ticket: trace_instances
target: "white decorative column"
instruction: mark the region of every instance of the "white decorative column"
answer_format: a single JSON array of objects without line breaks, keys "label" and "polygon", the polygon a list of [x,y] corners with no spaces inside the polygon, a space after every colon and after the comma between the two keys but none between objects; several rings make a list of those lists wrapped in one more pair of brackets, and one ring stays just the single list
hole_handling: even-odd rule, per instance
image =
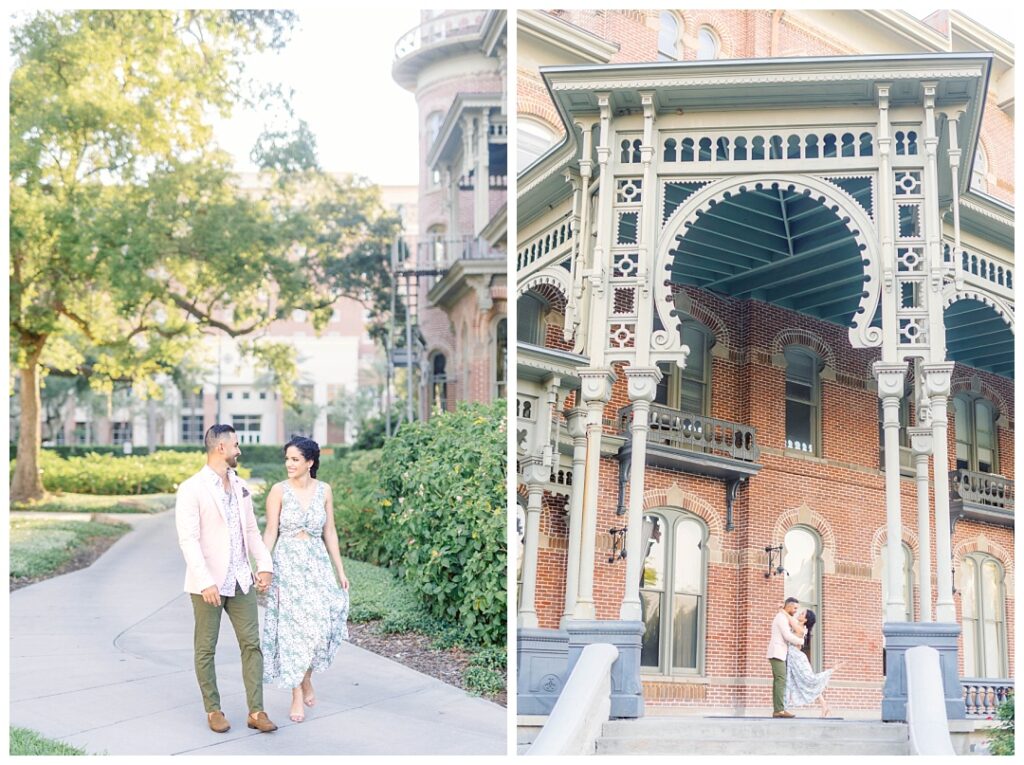
[{"label": "white decorative column", "polygon": [[528,498],[524,539],[524,552],[521,597],[518,615],[518,627],[528,629],[536,629],[538,625],[535,605],[540,518],[544,485],[550,474],[550,470],[539,457],[528,457],[524,459],[523,474],[527,484]]},{"label": "white decorative column", "polygon": [[484,107],[477,121],[477,135],[476,160],[474,172],[476,177],[474,188],[474,235],[478,237],[489,221],[489,123],[488,110]]},{"label": "white decorative column", "polygon": [[905,605],[903,601],[901,512],[900,497],[899,434],[900,426],[899,417],[900,401],[904,393],[904,382],[906,371],[906,362],[890,362],[874,362],[873,371],[878,383],[878,393],[883,405],[884,451],[884,468],[887,523],[887,555],[888,601],[885,605],[885,622],[905,622]]},{"label": "white decorative column", "polygon": [[908,428],[914,459],[917,495],[918,534],[919,550],[919,571],[918,578],[919,590],[920,622],[932,622],[931,551],[930,531],[929,474],[929,460],[932,450],[932,435],[930,425],[920,425]]},{"label": "white decorative column", "polygon": [[579,574],[581,555],[583,500],[583,483],[585,470],[587,447],[587,410],[581,407],[577,407],[566,413],[567,427],[570,436],[573,440],[573,489],[570,495],[569,510],[569,527],[566,572],[566,587],[564,608],[560,626],[564,628],[567,621],[573,618],[578,592]]},{"label": "white decorative column", "polygon": [[582,381],[581,394],[587,410],[585,464],[582,491],[581,541],[577,598],[573,613],[573,620],[593,620],[596,616],[593,593],[599,490],[599,476],[604,404],[610,399],[614,376],[609,370],[589,368],[579,372]]},{"label": "white decorative column", "polygon": [[949,134],[949,144],[948,155],[951,177],[952,200],[951,204],[953,220],[954,240],[954,247],[952,268],[957,290],[964,288],[964,273],[958,262],[961,246],[959,186],[959,178],[961,151],[959,147],[958,126],[963,113],[961,110],[948,115],[947,125]]},{"label": "white decorative column", "polygon": [[[574,317],[571,336],[564,339],[569,339],[575,334],[574,353],[581,353],[587,345],[587,334],[589,326],[589,312],[590,295],[585,292],[586,276],[590,261],[591,227],[590,211],[591,203],[591,184],[593,173],[593,163],[591,158],[593,150],[592,122],[575,122],[574,127],[579,126],[582,134],[582,150],[580,162],[580,214],[578,227],[574,221],[573,236],[574,248],[572,264],[573,288],[568,300],[566,315],[566,331],[569,331],[570,311]],[[577,331],[582,326],[584,331]]]},{"label": "white decorative column", "polygon": [[620,619],[627,621],[642,621],[639,587],[643,560],[642,541],[646,456],[650,406],[655,397],[657,385],[663,375],[657,367],[642,368],[630,365],[625,371],[628,382],[628,393],[632,407],[630,434],[630,470],[629,479],[630,493],[627,519],[625,592],[620,609]]},{"label": "white decorative column", "polygon": [[941,362],[922,364],[925,391],[930,400],[934,470],[933,477],[936,535],[936,576],[937,584],[936,621],[949,623],[957,622],[952,593],[952,559],[950,523],[947,430],[947,407],[954,362]]}]

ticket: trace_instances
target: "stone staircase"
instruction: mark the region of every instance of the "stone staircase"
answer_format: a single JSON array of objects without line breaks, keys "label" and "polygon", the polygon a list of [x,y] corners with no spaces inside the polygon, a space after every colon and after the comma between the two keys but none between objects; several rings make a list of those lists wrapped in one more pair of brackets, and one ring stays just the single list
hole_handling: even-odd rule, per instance
[{"label": "stone staircase", "polygon": [[674,754],[703,755],[909,755],[907,724],[872,721],[848,721],[836,719],[799,719],[661,716],[653,716],[634,720],[613,720],[605,724],[596,745],[596,754],[613,755]]}]

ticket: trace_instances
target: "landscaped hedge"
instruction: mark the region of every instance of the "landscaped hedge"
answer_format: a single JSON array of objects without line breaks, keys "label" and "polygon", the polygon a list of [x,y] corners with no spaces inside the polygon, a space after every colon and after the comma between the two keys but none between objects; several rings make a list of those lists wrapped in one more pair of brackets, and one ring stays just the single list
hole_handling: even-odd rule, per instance
[{"label": "landscaped hedge", "polygon": [[[101,454],[119,457],[145,455],[149,453],[146,446],[135,447],[132,455],[125,455],[121,445],[61,445],[43,447],[42,452],[55,454],[63,458],[82,456],[89,454]],[[283,444],[242,444],[242,461],[253,462],[283,462]],[[201,453],[205,450],[202,444],[185,444],[183,445],[161,445],[156,448],[155,452]],[[320,447],[324,458],[337,458],[344,455],[351,446],[345,444],[325,444]],[[9,459],[14,460],[17,455],[17,444],[9,444]]]},{"label": "landscaped hedge", "polygon": [[322,462],[317,477],[331,484],[333,491],[335,521],[337,527],[341,554],[375,565],[389,565],[383,531],[388,525],[387,515],[381,501],[384,496],[380,484],[380,450],[350,452],[341,458]]},{"label": "landscaped hedge", "polygon": [[469,641],[497,645],[506,642],[506,569],[507,561],[505,497],[506,457],[505,402],[500,400],[488,405],[461,405],[457,411],[433,417],[429,422],[403,425],[383,448],[379,465],[381,485],[387,497],[381,500],[381,527],[384,562],[396,565],[437,617],[460,625]]},{"label": "landscaped hedge", "polygon": [[[47,491],[110,495],[146,494],[174,492],[182,481],[199,471],[205,463],[205,455],[199,452],[181,453],[166,451],[150,455],[119,457],[111,455],[93,454],[65,459],[44,450],[40,456],[43,485]],[[246,478],[249,471],[240,467],[239,474]],[[10,467],[13,474],[14,461]]]}]

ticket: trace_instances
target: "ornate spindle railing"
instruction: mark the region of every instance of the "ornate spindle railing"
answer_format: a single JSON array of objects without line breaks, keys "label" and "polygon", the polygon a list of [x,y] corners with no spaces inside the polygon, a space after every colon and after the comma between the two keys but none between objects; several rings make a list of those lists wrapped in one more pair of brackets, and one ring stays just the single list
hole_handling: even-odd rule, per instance
[{"label": "ornate spindle railing", "polygon": [[[659,405],[650,405],[647,439],[649,443],[668,446],[679,449],[717,454],[744,461],[755,462],[759,455],[755,428],[749,426],[674,409]],[[620,434],[629,436],[634,408],[630,405],[619,410],[618,429]]]},{"label": "ornate spindle railing", "polygon": [[951,491],[955,497],[965,501],[1010,511],[1014,511],[1014,481],[1001,476],[962,469],[950,471],[949,477]]},{"label": "ornate spindle railing", "polygon": [[995,717],[999,705],[1004,702],[1009,694],[1013,692],[1014,684],[1013,679],[971,678],[960,678],[967,717]]}]

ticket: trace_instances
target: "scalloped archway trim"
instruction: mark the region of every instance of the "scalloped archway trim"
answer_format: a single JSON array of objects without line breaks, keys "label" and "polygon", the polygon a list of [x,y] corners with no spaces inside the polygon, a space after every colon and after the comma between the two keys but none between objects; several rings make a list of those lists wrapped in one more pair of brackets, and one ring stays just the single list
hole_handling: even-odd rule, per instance
[{"label": "scalloped archway trim", "polygon": [[656,488],[645,491],[643,506],[645,512],[661,508],[680,509],[691,513],[702,519],[708,527],[709,534],[708,543],[708,563],[723,564],[722,544],[724,533],[724,525],[719,513],[710,503],[691,492],[685,490],[675,483],[667,488]]},{"label": "scalloped archway trim", "polygon": [[998,560],[1004,571],[1004,587],[1007,598],[1014,598],[1014,560],[1013,555],[998,543],[986,537],[983,533],[979,534],[957,544],[953,549],[953,560],[955,569],[960,570],[965,556],[973,552],[982,552],[990,555]]},{"label": "scalloped archway trim", "polygon": [[772,341],[771,350],[774,355],[783,355],[786,346],[799,345],[808,348],[821,358],[825,365],[833,371],[837,370],[835,354],[830,345],[820,335],[805,329],[784,329]]}]

